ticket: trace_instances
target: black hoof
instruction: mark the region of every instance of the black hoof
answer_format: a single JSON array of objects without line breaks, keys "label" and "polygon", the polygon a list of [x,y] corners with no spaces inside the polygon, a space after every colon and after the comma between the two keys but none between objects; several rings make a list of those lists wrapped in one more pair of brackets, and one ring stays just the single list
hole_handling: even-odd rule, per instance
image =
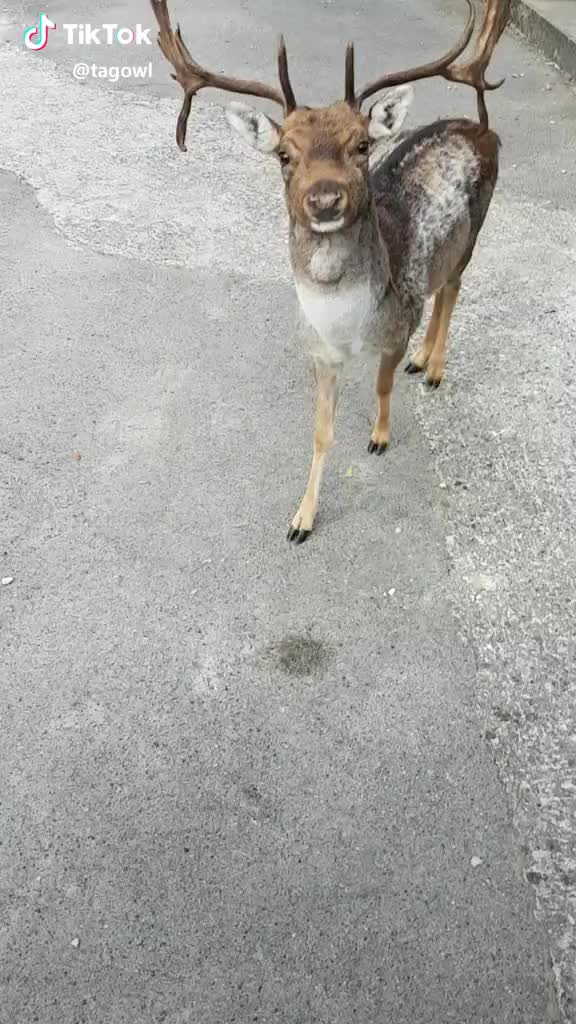
[{"label": "black hoof", "polygon": [[296,545],[303,544],[311,534],[311,530],[303,530],[295,528],[291,526],[287,535],[287,540]]},{"label": "black hoof", "polygon": [[388,443],[379,444],[371,440],[370,440],[367,451],[372,454],[381,455],[386,451],[388,447]]},{"label": "black hoof", "polygon": [[423,367],[418,366],[418,365],[411,361],[405,366],[405,373],[412,375],[423,372]]},{"label": "black hoof", "polygon": [[430,390],[437,390],[441,383],[441,379],[426,378],[425,381],[426,387]]}]

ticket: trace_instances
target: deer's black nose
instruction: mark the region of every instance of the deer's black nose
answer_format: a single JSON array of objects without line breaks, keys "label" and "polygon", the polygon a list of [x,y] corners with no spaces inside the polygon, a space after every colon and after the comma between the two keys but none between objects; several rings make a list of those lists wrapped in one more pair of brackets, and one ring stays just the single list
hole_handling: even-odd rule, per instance
[{"label": "deer's black nose", "polygon": [[311,218],[318,222],[327,222],[339,219],[344,213],[348,203],[347,194],[341,185],[329,180],[324,180],[316,183],[307,194],[305,200],[306,211]]}]

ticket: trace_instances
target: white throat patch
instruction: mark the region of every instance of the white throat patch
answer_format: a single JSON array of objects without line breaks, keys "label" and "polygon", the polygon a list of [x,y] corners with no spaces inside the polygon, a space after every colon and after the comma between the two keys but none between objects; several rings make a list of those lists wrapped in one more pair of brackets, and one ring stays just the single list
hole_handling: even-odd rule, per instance
[{"label": "white throat patch", "polygon": [[373,304],[373,298],[370,281],[366,279],[353,285],[340,287],[336,286],[328,287],[300,280],[294,281],[301,309],[307,322],[313,329],[318,339],[318,343],[313,345],[313,353],[327,363],[335,365],[344,362],[351,356],[359,352],[368,338]]},{"label": "white throat patch", "polygon": [[315,249],[310,259],[309,272],[313,281],[325,284],[338,282],[343,275],[347,261],[348,251],[344,241],[340,238],[335,237],[328,239],[322,240]]}]

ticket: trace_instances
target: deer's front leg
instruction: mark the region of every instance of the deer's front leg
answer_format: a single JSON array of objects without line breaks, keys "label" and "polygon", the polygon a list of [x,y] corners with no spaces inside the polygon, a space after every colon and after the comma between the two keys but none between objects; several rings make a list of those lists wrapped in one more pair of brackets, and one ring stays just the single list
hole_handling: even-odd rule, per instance
[{"label": "deer's front leg", "polygon": [[288,540],[297,544],[304,543],[312,530],[317,510],[319,490],[326,454],[334,443],[334,417],[338,392],[339,370],[315,364],[316,390],[316,406],[313,457],[309,478],[304,496],[288,532]]},{"label": "deer's front leg", "polygon": [[377,408],[377,415],[368,446],[368,452],[380,455],[387,450],[390,438],[390,409],[395,369],[402,356],[402,352],[395,351],[390,353],[385,352],[382,356],[376,382]]}]

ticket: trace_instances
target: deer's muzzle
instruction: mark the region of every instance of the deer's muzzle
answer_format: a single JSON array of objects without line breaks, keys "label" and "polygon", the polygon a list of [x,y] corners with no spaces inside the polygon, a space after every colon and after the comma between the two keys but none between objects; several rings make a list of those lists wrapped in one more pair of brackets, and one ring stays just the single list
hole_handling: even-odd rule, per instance
[{"label": "deer's muzzle", "polygon": [[309,218],[312,227],[318,230],[329,230],[342,222],[346,215],[349,205],[349,199],[347,191],[341,183],[328,180],[322,180],[315,183],[304,198],[303,206],[306,214]]}]

